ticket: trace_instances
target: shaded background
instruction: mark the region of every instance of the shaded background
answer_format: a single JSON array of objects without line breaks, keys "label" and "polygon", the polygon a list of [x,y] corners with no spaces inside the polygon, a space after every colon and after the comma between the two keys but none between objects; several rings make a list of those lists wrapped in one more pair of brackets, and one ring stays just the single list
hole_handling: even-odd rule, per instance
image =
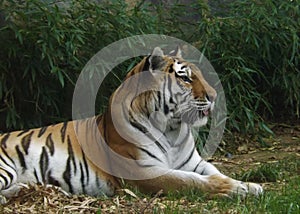
[{"label": "shaded background", "polygon": [[[219,1],[123,1],[89,1],[79,0],[58,2],[35,0],[20,1],[12,0],[0,0],[0,130],[4,132],[19,129],[23,129],[47,125],[71,119],[73,89],[79,73],[90,58],[102,48],[115,41],[129,36],[141,34],[164,34],[182,39],[198,48],[210,61],[219,75],[226,95],[228,114],[226,136],[230,137],[237,133],[250,137],[263,145],[265,137],[271,134],[272,123],[299,124],[300,88],[299,56],[300,14],[300,0],[272,0],[250,1],[235,0]],[[132,59],[117,67],[106,79],[99,92],[96,109],[100,113],[104,111],[110,94],[122,82],[124,75],[141,59]]]}]

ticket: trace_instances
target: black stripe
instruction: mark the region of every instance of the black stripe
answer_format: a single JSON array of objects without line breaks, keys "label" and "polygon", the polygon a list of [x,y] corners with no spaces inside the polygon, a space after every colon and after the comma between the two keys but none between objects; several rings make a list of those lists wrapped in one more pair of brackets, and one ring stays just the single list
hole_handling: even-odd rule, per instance
[{"label": "black stripe", "polygon": [[[1,167],[2,169],[0,170],[4,172],[0,173],[0,177],[2,177],[5,183],[5,188],[9,187],[11,184],[14,178],[14,174],[13,174],[5,169]],[[16,176],[16,172],[14,168],[10,168],[15,171],[15,174]]]},{"label": "black stripe", "polygon": [[171,104],[175,104],[174,100],[172,96],[171,95],[169,101]]},{"label": "black stripe", "polygon": [[[161,106],[163,107],[165,113],[165,107],[167,106],[166,99],[166,95],[165,91],[167,87],[166,88],[167,82],[169,84],[167,80],[167,78],[171,75],[165,75],[164,78],[163,93],[162,91],[163,95],[163,101],[162,99],[163,102]],[[171,91],[170,92],[171,94]]]},{"label": "black stripe", "polygon": [[161,91],[157,91],[157,94],[159,106],[161,106]]},{"label": "black stripe", "polygon": [[83,193],[84,195],[86,193],[84,181],[85,180],[84,171],[81,163],[79,164],[80,168],[81,178],[80,176],[81,185]]},{"label": "black stripe", "polygon": [[[15,176],[14,177],[14,174],[10,173],[11,172],[6,171],[8,176],[9,176],[10,182],[10,184],[13,180]],[[16,176],[16,172],[15,169],[13,169],[15,172],[15,174]]]},{"label": "black stripe", "polygon": [[195,147],[193,148],[191,153],[187,159],[187,160],[184,161],[180,166],[176,167],[176,169],[180,169],[190,161],[193,156],[193,155],[195,151]]},{"label": "black stripe", "polygon": [[153,154],[148,151],[148,150],[138,147],[138,149],[139,149],[144,152],[149,156],[161,162],[162,162],[160,159]]},{"label": "black stripe", "polygon": [[154,165],[148,164],[144,165],[140,163],[137,161],[135,162],[138,166],[143,167],[155,167],[158,165]]},{"label": "black stripe", "polygon": [[51,172],[52,173],[50,169],[47,176],[47,183],[60,187],[61,186],[58,180],[57,180],[51,176]]},{"label": "black stripe", "polygon": [[164,113],[166,116],[169,112],[169,106],[166,104],[164,104]]},{"label": "black stripe", "polygon": [[168,72],[171,73],[173,73],[174,72],[173,65],[174,64],[170,65]]},{"label": "black stripe", "polygon": [[[75,175],[76,171],[76,165],[74,157],[74,155],[71,143],[69,136],[67,136],[68,148],[68,157],[66,165],[66,168],[63,174],[63,178],[66,183],[67,184],[69,188],[69,192],[72,193],[73,193],[73,188],[71,180],[71,174],[74,173]],[[71,165],[73,162],[73,167],[74,169],[72,173],[71,171]]]},{"label": "black stripe", "polygon": [[200,164],[203,160],[204,159],[201,159],[194,169],[193,172],[196,172],[197,169]]},{"label": "black stripe", "polygon": [[[164,93],[163,98],[164,98],[163,102],[164,100],[163,106],[164,114],[167,115],[169,113],[170,109],[169,110],[169,105],[168,101],[169,100],[171,99],[169,98],[167,101],[167,97],[165,95],[165,89],[166,91],[166,87],[169,92],[170,93],[170,97],[173,97],[172,96],[172,80],[170,75],[167,75],[165,78],[164,89]],[[167,87],[166,86],[166,82],[167,83]]]},{"label": "black stripe", "polygon": [[26,168],[27,170],[26,162],[25,164],[25,159],[23,154],[20,150],[18,144],[15,148],[19,159],[20,164],[23,168],[23,174],[25,170]]},{"label": "black stripe", "polygon": [[64,143],[66,131],[68,122],[64,122],[62,127],[60,131],[61,133],[61,138],[63,143]]},{"label": "black stripe", "polygon": [[150,134],[145,135],[154,141],[155,143],[163,153],[166,153],[166,151],[160,143],[156,140],[155,139],[148,131],[148,129],[146,127],[139,123],[135,121],[130,121],[130,124],[134,127],[141,131],[142,132],[146,134],[147,133],[148,133]]},{"label": "black stripe", "polygon": [[70,158],[70,161],[72,161],[74,169],[74,174],[76,174],[77,169],[76,165],[75,158],[72,146],[71,141],[69,137],[70,136],[67,136],[68,146],[68,154]]},{"label": "black stripe", "polygon": [[9,133],[5,134],[5,135],[1,140],[1,146],[5,148],[7,148],[7,147],[6,143],[10,135],[10,133]]},{"label": "black stripe", "polygon": [[98,174],[96,171],[95,178],[96,182],[96,186],[100,187],[101,186]]},{"label": "black stripe", "polygon": [[20,132],[17,136],[18,137],[28,132],[30,129],[26,129],[28,130],[24,130]]},{"label": "black stripe", "polygon": [[157,141],[155,141],[155,143],[163,153],[166,153],[167,152],[163,146]]},{"label": "black stripe", "polygon": [[26,155],[28,155],[28,150],[31,142],[31,138],[33,134],[34,131],[31,131],[28,135],[24,136],[21,140],[21,144],[23,148],[23,151],[24,149]]},{"label": "black stripe", "polygon": [[168,90],[170,93],[170,97],[172,97],[172,82],[173,82],[170,75],[166,76],[168,77]]},{"label": "black stripe", "polygon": [[38,177],[36,169],[34,169],[34,176],[36,180],[36,183],[40,183],[40,181]]},{"label": "black stripe", "polygon": [[[7,176],[1,173],[0,176],[4,181],[4,188],[8,187],[10,185],[11,181],[9,181]],[[8,172],[6,170],[3,171]]]},{"label": "black stripe", "polygon": [[54,154],[55,149],[54,144],[52,137],[52,133],[51,133],[47,136],[46,141],[46,145],[48,148],[50,152],[50,155],[53,156]]},{"label": "black stripe", "polygon": [[[141,131],[141,132],[145,133],[147,137],[154,141],[155,143],[163,153],[166,153],[166,151],[160,143],[156,140],[155,141],[155,137],[154,137],[149,133],[147,128],[141,124],[135,121],[135,119],[132,117],[131,116],[132,120],[130,120],[130,124],[134,127]],[[134,121],[132,121],[133,119]]]},{"label": "black stripe", "polygon": [[7,162],[4,162],[12,168],[16,167],[15,166],[15,163],[14,161],[7,153],[2,147],[1,149],[1,153],[5,155],[7,159],[8,158],[14,165],[14,166],[10,166]]},{"label": "black stripe", "polygon": [[134,127],[141,131],[141,132],[146,133],[148,132],[147,128],[145,127],[141,124],[135,121],[130,121],[130,124]]},{"label": "black stripe", "polygon": [[85,156],[83,152],[82,156],[83,154],[83,161],[86,174],[87,182],[88,185],[89,181],[89,169]]},{"label": "black stripe", "polygon": [[40,128],[39,132],[37,136],[38,136],[38,138],[42,136],[45,132],[47,130],[48,126],[47,126]]},{"label": "black stripe", "polygon": [[44,184],[45,182],[46,184],[46,174],[48,167],[49,162],[49,158],[46,150],[45,147],[42,147],[42,152],[40,158],[39,164],[42,178]]},{"label": "black stripe", "polygon": [[63,178],[66,183],[67,184],[69,188],[69,192],[72,193],[73,193],[73,189],[71,181],[71,165],[70,161],[71,163],[70,157],[68,157],[66,165],[66,168],[63,174]]},{"label": "black stripe", "polygon": [[155,111],[159,111],[159,110],[161,106],[161,92],[159,91],[158,90],[156,96],[157,94],[157,103],[155,105]]},{"label": "black stripe", "polygon": [[2,156],[3,155],[0,155],[0,159],[4,164],[5,165],[9,166],[11,168],[15,168],[13,166],[9,165],[6,161]]},{"label": "black stripe", "polygon": [[149,60],[150,56],[147,56],[145,60],[144,66],[142,70],[143,71],[149,71],[150,65]]}]

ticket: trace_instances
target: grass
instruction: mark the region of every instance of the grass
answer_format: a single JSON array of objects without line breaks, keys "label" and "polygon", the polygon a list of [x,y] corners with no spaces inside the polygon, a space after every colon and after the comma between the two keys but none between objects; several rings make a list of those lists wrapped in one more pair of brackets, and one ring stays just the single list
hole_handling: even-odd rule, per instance
[{"label": "grass", "polygon": [[66,196],[56,189],[34,186],[29,189],[22,191],[20,196],[9,201],[6,206],[0,206],[0,213],[24,213],[28,212],[37,213],[78,213],[82,212],[87,213],[151,213],[155,214],[162,213],[208,213],[225,214],[242,213],[246,214],[259,213],[284,213],[295,214],[300,212],[300,203],[299,199],[300,191],[299,187],[300,185],[299,173],[300,165],[300,159],[290,158],[277,163],[263,164],[259,167],[237,175],[238,178],[247,178],[247,180],[252,180],[256,178],[256,175],[262,175],[268,181],[272,180],[272,182],[264,182],[265,193],[259,197],[249,196],[243,199],[239,197],[229,198],[209,198],[195,191],[173,192],[163,196],[159,194],[151,196],[140,193],[136,190],[132,190],[126,189],[119,192],[119,194],[112,198],[96,198],[85,196]]},{"label": "grass", "polygon": [[[280,161],[279,163],[269,164],[264,164],[257,168],[243,173],[239,176],[241,179],[259,182],[258,178],[261,176],[262,178],[260,181],[266,183],[264,194],[259,197],[248,196],[247,198],[243,199],[238,197],[230,199],[231,198],[220,198],[209,200],[204,196],[200,196],[193,192],[189,192],[181,193],[176,195],[172,194],[166,197],[166,201],[172,201],[172,203],[166,203],[168,204],[162,213],[243,213],[247,214],[254,213],[300,213],[300,202],[299,198],[300,192],[300,181],[299,177],[300,159],[293,160],[293,159]],[[296,172],[298,175],[294,176]]]},{"label": "grass", "polygon": [[209,199],[206,197],[193,192],[188,192],[175,194],[173,193],[162,198],[158,198],[151,206],[153,211],[148,213],[217,213],[242,213],[246,214],[255,213],[300,213],[300,204],[299,200],[300,190],[299,191],[300,179],[296,177],[284,181],[274,184],[272,190],[267,189],[263,195],[259,197],[248,196],[247,198],[243,199],[238,197],[234,198],[225,198]]}]

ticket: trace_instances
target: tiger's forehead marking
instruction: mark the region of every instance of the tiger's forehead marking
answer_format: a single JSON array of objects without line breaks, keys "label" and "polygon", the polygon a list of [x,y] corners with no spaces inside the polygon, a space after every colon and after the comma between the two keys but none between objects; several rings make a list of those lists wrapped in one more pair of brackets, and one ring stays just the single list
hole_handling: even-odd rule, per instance
[{"label": "tiger's forehead marking", "polygon": [[175,58],[173,67],[175,71],[178,75],[188,75],[186,76],[190,77],[192,76],[192,72],[190,67],[189,66],[184,64],[176,59]]}]

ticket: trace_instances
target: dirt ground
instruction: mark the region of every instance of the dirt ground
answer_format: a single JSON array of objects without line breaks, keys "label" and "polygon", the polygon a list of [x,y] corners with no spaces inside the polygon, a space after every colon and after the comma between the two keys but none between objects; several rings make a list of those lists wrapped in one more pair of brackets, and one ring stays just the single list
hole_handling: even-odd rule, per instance
[{"label": "dirt ground", "polygon": [[[30,186],[32,187],[22,189],[18,197],[12,198],[8,201],[6,205],[0,205],[0,213],[151,213],[154,206],[159,206],[163,209],[170,201],[159,194],[151,197],[139,197],[132,191],[128,189],[120,190],[119,194],[112,198],[96,198],[85,196],[68,196],[61,191],[53,187]],[[211,160],[221,171],[230,176],[237,174],[244,170],[255,168],[260,165],[277,162],[292,157],[300,159],[300,126],[292,127],[284,125],[277,125],[274,128],[276,134],[273,138],[265,139],[269,146],[265,148],[258,148],[257,144],[250,141],[241,144],[231,153],[226,154],[222,151]],[[175,202],[180,206],[184,206],[188,203],[185,199]],[[268,182],[262,185],[268,189]],[[300,174],[300,171],[297,171],[296,176]]]},{"label": "dirt ground", "polygon": [[228,154],[223,157],[219,155],[213,158],[214,164],[226,174],[238,173],[242,170],[252,169],[258,166],[265,164],[272,163],[276,163],[283,160],[288,159],[292,156],[300,159],[300,126],[290,126],[282,124],[283,125],[278,124],[273,128],[275,135],[272,137],[264,139],[267,145],[266,147],[260,147],[259,144],[248,140],[244,140],[244,143],[241,143],[233,148],[230,149],[230,151],[234,151],[235,154]]}]

